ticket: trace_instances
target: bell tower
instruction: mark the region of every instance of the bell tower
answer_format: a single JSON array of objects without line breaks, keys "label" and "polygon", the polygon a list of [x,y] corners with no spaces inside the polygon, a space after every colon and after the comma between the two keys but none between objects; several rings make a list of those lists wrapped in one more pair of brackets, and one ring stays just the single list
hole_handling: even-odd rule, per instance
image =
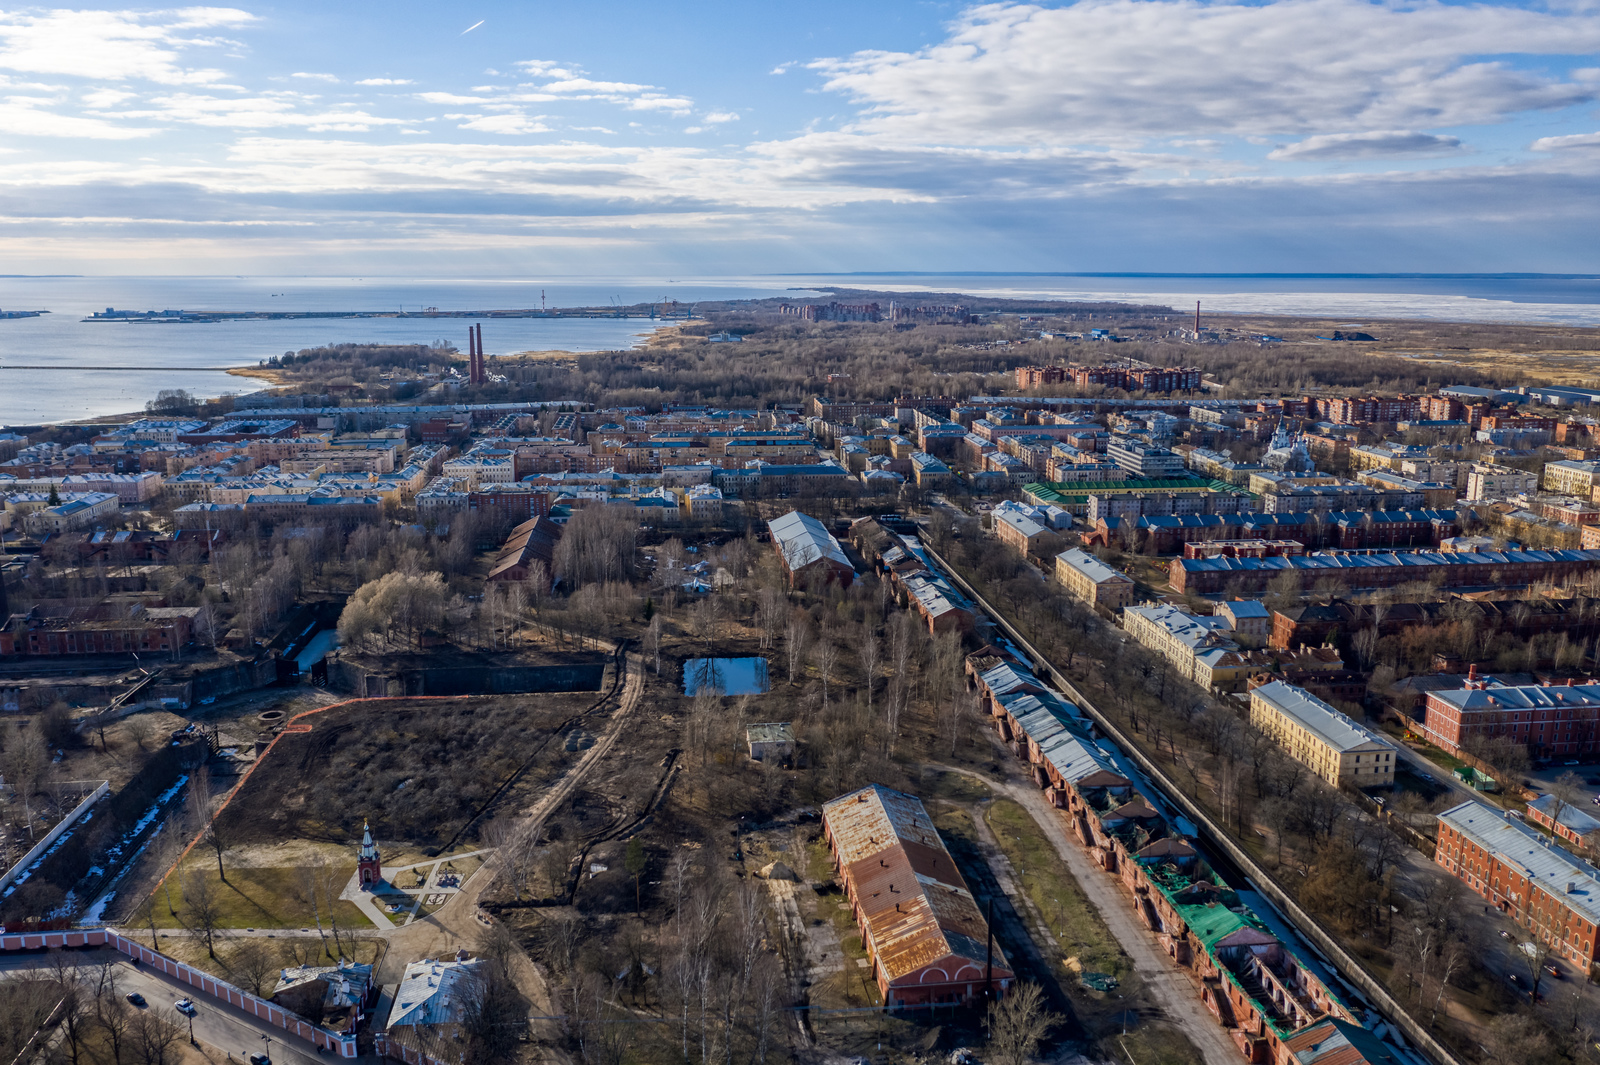
[{"label": "bell tower", "polygon": [[364,890],[374,890],[381,882],[381,857],[371,835],[370,824],[364,821],[363,835],[358,856],[358,874],[359,886]]}]

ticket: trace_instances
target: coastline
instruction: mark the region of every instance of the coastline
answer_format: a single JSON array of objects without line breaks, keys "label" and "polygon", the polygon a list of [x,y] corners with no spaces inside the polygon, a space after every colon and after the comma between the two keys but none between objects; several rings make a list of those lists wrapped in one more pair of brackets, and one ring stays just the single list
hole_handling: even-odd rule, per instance
[{"label": "coastline", "polygon": [[257,366],[243,366],[226,369],[227,374],[233,376],[260,379],[268,382],[275,387],[284,387],[287,383],[282,377],[280,371]]}]

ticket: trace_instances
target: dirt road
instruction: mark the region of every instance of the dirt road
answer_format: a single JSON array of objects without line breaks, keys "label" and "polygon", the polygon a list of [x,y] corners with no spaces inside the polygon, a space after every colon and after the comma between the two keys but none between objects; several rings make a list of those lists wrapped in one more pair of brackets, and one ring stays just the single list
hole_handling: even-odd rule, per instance
[{"label": "dirt road", "polygon": [[[406,963],[474,944],[486,926],[479,919],[479,901],[495,877],[497,862],[492,858],[450,901],[434,913],[394,931],[389,937],[390,947],[378,976],[381,983],[399,982]],[[619,740],[640,700],[644,684],[643,669],[629,670],[629,657],[625,651],[617,660],[626,677],[619,692],[620,703],[604,733],[577,764],[518,818],[530,830],[537,829],[582,783]],[[529,958],[519,950],[515,959],[518,986],[532,999],[536,1010],[548,1013],[549,1003],[544,981]]]}]

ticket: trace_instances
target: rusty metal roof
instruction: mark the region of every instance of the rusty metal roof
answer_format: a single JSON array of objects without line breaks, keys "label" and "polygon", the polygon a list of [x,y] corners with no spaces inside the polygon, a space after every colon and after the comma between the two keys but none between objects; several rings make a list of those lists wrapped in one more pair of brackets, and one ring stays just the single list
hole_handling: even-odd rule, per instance
[{"label": "rusty metal roof", "polygon": [[[843,873],[857,903],[863,933],[891,982],[948,958],[960,959],[981,971],[986,961],[988,929],[984,917],[919,798],[878,785],[872,785],[823,805],[823,817],[840,858]],[[1012,976],[1003,951],[996,945],[992,959],[996,978]],[[961,964],[948,970],[947,977],[954,981]]]}]

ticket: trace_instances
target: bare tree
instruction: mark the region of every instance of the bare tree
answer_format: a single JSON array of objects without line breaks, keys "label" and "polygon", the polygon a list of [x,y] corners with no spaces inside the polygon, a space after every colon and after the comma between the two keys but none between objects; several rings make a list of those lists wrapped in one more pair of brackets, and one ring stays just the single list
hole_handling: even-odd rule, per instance
[{"label": "bare tree", "polygon": [[183,907],[179,918],[190,931],[200,936],[205,942],[209,956],[216,959],[215,940],[221,917],[220,901],[215,890],[203,870],[192,867],[182,874],[181,881],[183,897]]},{"label": "bare tree", "polygon": [[864,677],[866,704],[870,713],[872,705],[875,683],[881,661],[882,646],[874,626],[870,621],[861,626],[856,638],[856,649]]},{"label": "bare tree", "polygon": [[787,661],[787,672],[789,684],[794,684],[805,660],[805,652],[810,636],[810,617],[798,611],[790,616],[785,628],[785,646]]},{"label": "bare tree", "polygon": [[1523,1065],[1527,1062],[1541,1060],[1549,1049],[1549,1034],[1536,1018],[1528,1015],[1507,1013],[1494,1018],[1489,1025],[1483,1045],[1491,1065]]},{"label": "bare tree", "polygon": [[143,896],[136,905],[132,915],[138,923],[148,927],[151,937],[151,950],[157,950],[157,928],[155,918],[158,905],[154,891]]},{"label": "bare tree", "polygon": [[987,1014],[988,1042],[996,1065],[1028,1065],[1052,1028],[1061,1023],[1062,1018],[1047,1008],[1041,989],[1034,983],[1018,983],[999,1001],[991,1003]]},{"label": "bare tree", "polygon": [[243,987],[259,997],[264,997],[276,983],[276,976],[280,971],[279,960],[262,941],[255,939],[245,939],[238,948],[234,950],[225,963],[232,978]]},{"label": "bare tree", "polygon": [[[321,918],[321,908],[319,904],[319,892],[324,879],[326,858],[320,854],[316,854],[296,869],[296,884],[301,900],[310,906],[319,935],[324,944],[324,951],[326,954],[326,937]],[[332,900],[328,901],[331,909]]]},{"label": "bare tree", "polygon": [[840,655],[840,648],[834,640],[825,635],[818,640],[814,654],[815,660],[822,682],[822,704],[825,709],[828,702],[830,680]]},{"label": "bare tree", "polygon": [[513,891],[514,899],[520,903],[524,894],[530,892],[533,875],[538,856],[533,830],[530,826],[507,819],[497,819],[489,822],[484,831],[485,841],[495,848],[499,874]]},{"label": "bare tree", "polygon": [[163,1011],[151,1008],[136,1012],[128,1032],[129,1042],[141,1065],[168,1065],[177,1061],[180,1056],[178,1048],[184,1033],[175,1022],[167,1017]]},{"label": "bare tree", "polygon": [[661,653],[662,615],[658,613],[652,617],[651,622],[646,630],[645,639],[646,651],[653,660],[654,672],[659,676],[661,669]]},{"label": "bare tree", "polygon": [[1537,1002],[1541,983],[1545,974],[1549,958],[1556,948],[1550,943],[1546,942],[1535,932],[1530,939],[1517,944],[1516,952],[1526,967],[1528,975],[1528,997],[1530,1004]]},{"label": "bare tree", "polygon": [[761,650],[770,649],[778,636],[782,632],[788,605],[787,597],[782,589],[772,584],[768,584],[760,589],[757,611]]},{"label": "bare tree", "polygon": [[202,834],[202,840],[208,848],[213,851],[219,872],[219,878],[223,883],[227,883],[223,860],[223,855],[230,847],[231,834],[218,817],[207,824]]},{"label": "bare tree", "polygon": [[61,997],[59,1003],[60,1029],[74,1065],[78,1065],[87,1049],[90,991],[85,986],[84,975],[79,956],[64,950],[51,950],[48,957],[51,972]]},{"label": "bare tree", "polygon": [[132,1017],[119,991],[117,979],[120,967],[114,962],[107,962],[101,967],[102,971],[97,978],[95,992],[95,1023],[106,1042],[110,1044],[112,1062],[120,1063],[123,1059],[123,1054]]}]

